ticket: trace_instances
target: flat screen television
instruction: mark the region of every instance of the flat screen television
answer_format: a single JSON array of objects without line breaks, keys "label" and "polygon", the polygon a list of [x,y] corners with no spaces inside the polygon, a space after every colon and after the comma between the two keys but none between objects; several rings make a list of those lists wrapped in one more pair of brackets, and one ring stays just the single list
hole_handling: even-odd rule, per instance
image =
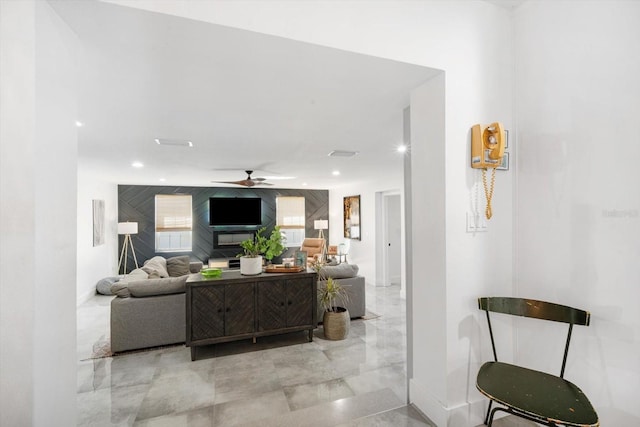
[{"label": "flat screen television", "polygon": [[211,226],[253,226],[262,224],[261,198],[239,198],[213,197],[209,199],[209,217]]}]

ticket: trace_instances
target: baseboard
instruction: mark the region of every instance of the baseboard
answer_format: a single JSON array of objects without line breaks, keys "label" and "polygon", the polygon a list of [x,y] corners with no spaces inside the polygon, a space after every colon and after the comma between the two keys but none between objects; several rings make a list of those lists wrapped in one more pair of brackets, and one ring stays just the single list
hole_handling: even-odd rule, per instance
[{"label": "baseboard", "polygon": [[88,291],[85,293],[81,295],[77,295],[77,298],[76,305],[79,306],[85,303],[92,297],[96,294],[95,290],[91,290],[93,291]]},{"label": "baseboard", "polygon": [[439,427],[466,427],[479,425],[483,423],[487,404],[486,399],[479,400],[472,402],[466,402],[450,407],[446,406],[420,384],[412,379],[410,380],[409,401],[414,405]]},{"label": "baseboard", "polygon": [[437,400],[437,398],[420,384],[413,379],[409,379],[409,402],[413,404],[432,421],[439,427],[447,427],[447,412],[441,402]]}]

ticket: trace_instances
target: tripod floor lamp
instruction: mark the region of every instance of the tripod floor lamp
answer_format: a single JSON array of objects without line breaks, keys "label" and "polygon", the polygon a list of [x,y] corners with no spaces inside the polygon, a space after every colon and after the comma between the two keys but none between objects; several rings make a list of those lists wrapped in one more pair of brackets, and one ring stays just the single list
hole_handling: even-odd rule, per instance
[{"label": "tripod floor lamp", "polygon": [[315,220],[314,223],[314,229],[319,230],[318,238],[322,238],[324,240],[321,252],[321,256],[323,261],[326,260],[327,250],[327,245],[326,240],[324,236],[324,230],[328,229],[328,220]]},{"label": "tripod floor lamp", "polygon": [[134,248],[131,237],[132,234],[138,234],[138,222],[122,222],[118,224],[118,235],[125,235],[119,261],[118,270],[119,274],[124,258],[124,269],[123,274],[127,274],[128,249],[130,245],[131,251],[135,262],[136,268],[139,268]]}]

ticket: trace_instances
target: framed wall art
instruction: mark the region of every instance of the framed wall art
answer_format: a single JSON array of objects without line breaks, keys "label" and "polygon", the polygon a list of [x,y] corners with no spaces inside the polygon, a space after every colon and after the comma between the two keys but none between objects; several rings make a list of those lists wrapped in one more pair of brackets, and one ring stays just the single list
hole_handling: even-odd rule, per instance
[{"label": "framed wall art", "polygon": [[344,197],[343,206],[343,219],[344,237],[347,238],[357,240],[361,240],[361,229],[360,206],[360,195],[355,196],[350,196]]},{"label": "framed wall art", "polygon": [[93,246],[95,247],[101,245],[105,243],[105,201],[103,200],[94,199],[92,202],[93,212]]}]

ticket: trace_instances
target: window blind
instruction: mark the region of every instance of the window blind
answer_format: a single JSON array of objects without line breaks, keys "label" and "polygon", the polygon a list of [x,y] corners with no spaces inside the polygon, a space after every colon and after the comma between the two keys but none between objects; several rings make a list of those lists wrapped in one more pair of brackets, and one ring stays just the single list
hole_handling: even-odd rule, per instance
[{"label": "window blind", "polygon": [[280,196],[276,198],[276,208],[277,224],[282,229],[305,229],[305,198],[303,197]]},{"label": "window blind", "polygon": [[192,231],[192,195],[155,195],[155,202],[156,211],[155,220],[155,232]]}]

